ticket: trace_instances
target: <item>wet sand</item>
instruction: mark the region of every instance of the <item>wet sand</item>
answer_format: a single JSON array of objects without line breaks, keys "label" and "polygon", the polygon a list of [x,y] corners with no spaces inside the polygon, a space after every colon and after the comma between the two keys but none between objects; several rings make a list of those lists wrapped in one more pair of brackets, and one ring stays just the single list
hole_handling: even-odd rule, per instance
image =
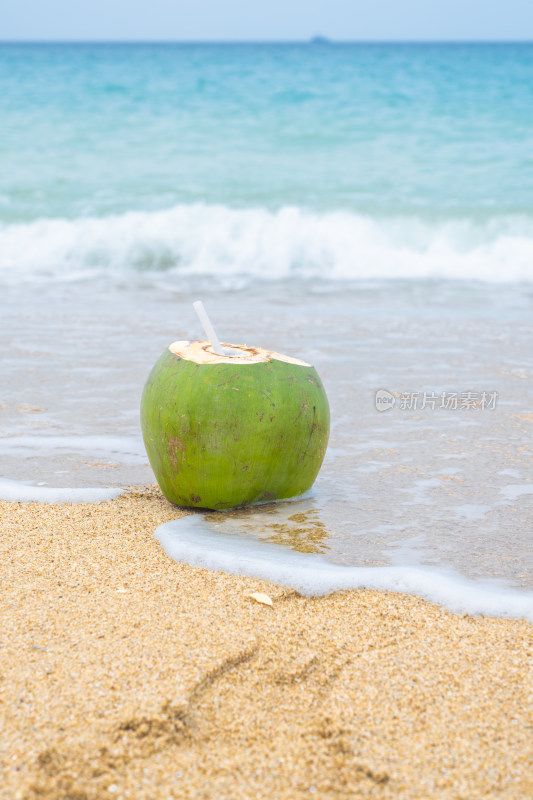
[{"label": "wet sand", "polygon": [[[199,295],[220,321],[220,333],[229,340],[281,351],[315,364],[330,400],[332,428],[325,460],[315,485],[313,505],[329,533],[325,558],[347,566],[434,566],[455,571],[469,580],[503,581],[515,590],[533,591],[533,551],[531,547],[533,436],[533,295],[523,286],[424,281],[338,285],[295,281],[252,284],[247,290],[223,290],[211,279],[208,291],[194,281],[194,295],[186,281],[171,289],[167,277],[158,272],[157,286],[144,274],[119,285],[84,283],[40,284],[32,294],[25,285],[11,287],[3,299],[4,313],[0,342],[4,378],[0,394],[0,476],[47,488],[129,486],[154,482],[139,428],[139,406],[143,387],[153,365],[172,341],[200,336],[191,302]],[[377,390],[395,392],[395,406],[384,413],[376,409]],[[482,406],[482,393],[499,394],[494,408]],[[460,395],[466,392],[477,398],[473,406],[464,405]],[[402,402],[403,392],[414,401]],[[457,393],[457,409],[450,396]]]},{"label": "wet sand", "polygon": [[[236,577],[172,562],[152,535],[157,525],[180,515],[154,488],[146,487],[101,505],[45,505],[0,502],[1,557],[0,710],[0,797],[52,800],[99,800],[103,798],[309,798],[365,797],[382,798],[525,798],[533,795],[533,626],[527,622],[453,615],[439,607],[410,596],[374,591],[349,591],[314,600],[260,580]],[[247,595],[263,591],[272,598],[273,607],[258,603]]]}]

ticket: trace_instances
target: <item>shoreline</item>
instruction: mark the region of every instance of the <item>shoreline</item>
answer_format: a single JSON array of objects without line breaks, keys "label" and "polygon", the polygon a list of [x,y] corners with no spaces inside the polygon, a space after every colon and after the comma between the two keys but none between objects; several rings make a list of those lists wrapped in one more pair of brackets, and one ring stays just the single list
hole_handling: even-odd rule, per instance
[{"label": "shoreline", "polygon": [[[4,734],[0,748],[1,798],[75,798],[260,797],[288,798],[358,796],[417,798],[498,797],[519,798],[533,793],[531,694],[533,625],[527,621],[457,615],[414,596],[375,590],[346,590],[315,599],[257,578],[239,577],[171,561],[152,534],[159,525],[180,515],[153,487],[140,487],[102,504],[45,505],[0,501],[3,564],[0,664],[0,702]],[[266,592],[273,600],[272,608],[252,600],[251,592]]]}]

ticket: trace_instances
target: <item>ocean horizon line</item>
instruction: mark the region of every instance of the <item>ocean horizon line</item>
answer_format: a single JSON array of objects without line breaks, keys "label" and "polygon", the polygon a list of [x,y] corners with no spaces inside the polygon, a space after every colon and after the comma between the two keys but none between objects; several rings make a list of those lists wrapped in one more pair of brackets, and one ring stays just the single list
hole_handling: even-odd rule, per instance
[{"label": "ocean horizon line", "polygon": [[0,39],[0,46],[5,45],[161,45],[165,46],[174,45],[227,45],[231,46],[240,45],[310,45],[314,47],[344,45],[367,46],[447,46],[466,45],[470,46],[519,45],[533,45],[533,39],[406,39],[352,39],[348,40],[336,39],[318,34],[305,39],[111,39],[14,39]]}]

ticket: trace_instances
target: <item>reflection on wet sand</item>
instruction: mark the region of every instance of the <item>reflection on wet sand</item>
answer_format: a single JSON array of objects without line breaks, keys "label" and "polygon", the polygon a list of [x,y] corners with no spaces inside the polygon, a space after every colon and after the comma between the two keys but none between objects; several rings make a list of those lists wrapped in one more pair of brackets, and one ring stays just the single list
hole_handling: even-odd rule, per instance
[{"label": "reflection on wet sand", "polygon": [[311,499],[286,503],[276,503],[221,512],[206,512],[204,518],[209,526],[215,527],[221,532],[230,534],[251,536],[256,539],[285,546],[302,553],[324,553],[330,549],[327,543],[332,532],[320,518],[320,512]]}]

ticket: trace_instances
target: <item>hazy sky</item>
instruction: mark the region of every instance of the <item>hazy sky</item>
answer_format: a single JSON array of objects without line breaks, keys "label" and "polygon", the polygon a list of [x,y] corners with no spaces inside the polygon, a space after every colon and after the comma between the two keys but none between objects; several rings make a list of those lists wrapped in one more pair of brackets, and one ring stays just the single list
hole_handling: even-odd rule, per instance
[{"label": "hazy sky", "polygon": [[6,0],[0,16],[0,40],[287,40],[305,40],[317,33],[341,40],[486,40],[533,39],[533,0]]}]

